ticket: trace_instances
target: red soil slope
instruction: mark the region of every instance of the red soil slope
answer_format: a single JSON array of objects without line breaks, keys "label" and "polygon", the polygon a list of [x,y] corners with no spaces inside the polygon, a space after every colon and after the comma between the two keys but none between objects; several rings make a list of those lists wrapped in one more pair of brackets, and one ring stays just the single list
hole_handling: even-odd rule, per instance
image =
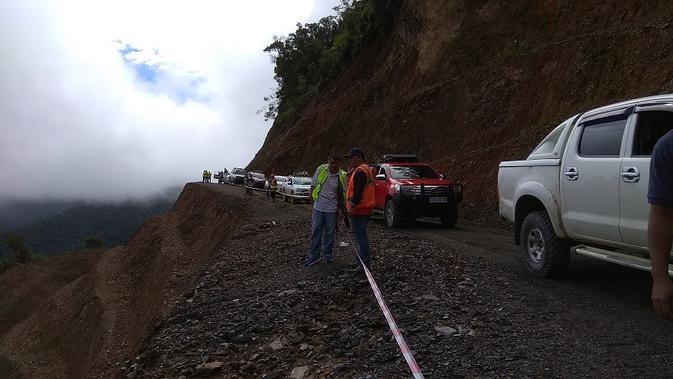
[{"label": "red soil slope", "polygon": [[555,124],[572,115],[592,107],[639,96],[670,92],[673,87],[673,2],[603,1],[564,2],[555,0],[507,2],[418,0],[403,3],[390,34],[359,57],[345,73],[311,102],[290,123],[273,125],[263,146],[248,167],[283,173],[299,169],[310,170],[325,159],[328,151],[345,152],[352,146],[360,146],[373,157],[389,152],[415,152],[452,178],[466,182],[466,196],[469,201],[490,206],[496,201],[496,182],[498,161],[524,157]]},{"label": "red soil slope", "polygon": [[[106,251],[89,271],[74,280],[71,276],[44,289],[45,283],[59,276],[54,272],[43,278],[33,277],[21,287],[15,286],[2,296],[2,304],[17,304],[17,299],[27,296],[42,303],[26,305],[28,309],[19,316],[0,312],[0,320],[8,323],[0,327],[0,355],[10,361],[16,371],[13,375],[24,375],[29,377],[113,377],[120,373],[119,363],[136,353],[142,341],[167,314],[182,295],[193,287],[193,282],[204,264],[238,225],[239,220],[246,217],[246,209],[241,201],[223,196],[214,196],[211,190],[199,185],[187,185],[172,211],[167,215],[150,219],[136,232],[127,246]],[[20,280],[22,273],[16,271],[3,274],[0,284]]]}]

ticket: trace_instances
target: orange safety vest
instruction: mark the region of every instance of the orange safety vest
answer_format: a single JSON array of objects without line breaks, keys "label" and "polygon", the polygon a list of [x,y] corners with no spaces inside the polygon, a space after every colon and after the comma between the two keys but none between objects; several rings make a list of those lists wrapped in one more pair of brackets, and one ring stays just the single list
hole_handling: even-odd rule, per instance
[{"label": "orange safety vest", "polygon": [[[375,195],[374,178],[370,168],[367,164],[362,164],[355,169],[349,178],[347,194],[347,209],[350,215],[356,216],[361,215],[371,215],[372,211],[375,206]],[[354,207],[351,207],[351,203],[354,193],[354,180],[355,174],[359,171],[363,172],[366,176],[366,182],[361,199]]]}]

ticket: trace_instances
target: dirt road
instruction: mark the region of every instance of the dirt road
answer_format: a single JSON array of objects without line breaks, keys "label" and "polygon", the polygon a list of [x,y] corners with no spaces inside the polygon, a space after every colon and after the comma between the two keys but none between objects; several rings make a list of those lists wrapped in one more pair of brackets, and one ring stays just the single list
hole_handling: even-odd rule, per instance
[{"label": "dirt road", "polygon": [[[536,279],[523,272],[518,260],[518,252],[507,230],[460,223],[460,227],[449,231],[428,223],[419,223],[412,229],[389,230],[377,221],[369,228],[374,254],[373,273],[426,377],[598,377],[668,377],[673,367],[673,324],[657,319],[649,307],[649,274],[608,264],[579,259],[573,261],[566,276],[558,280]],[[193,292],[188,294],[143,346],[137,359],[127,362],[124,373],[142,377],[191,376],[202,373],[197,366],[205,361],[215,364],[217,377],[288,377],[293,370],[306,371],[306,377],[366,377],[383,378],[408,377],[408,372],[362,273],[346,271],[354,262],[352,246],[336,246],[336,263],[301,268],[309,233],[310,207],[269,202],[260,194],[243,200],[256,214],[204,269]],[[241,188],[206,185],[225,196],[244,196]],[[337,242],[348,242],[342,233]]]}]

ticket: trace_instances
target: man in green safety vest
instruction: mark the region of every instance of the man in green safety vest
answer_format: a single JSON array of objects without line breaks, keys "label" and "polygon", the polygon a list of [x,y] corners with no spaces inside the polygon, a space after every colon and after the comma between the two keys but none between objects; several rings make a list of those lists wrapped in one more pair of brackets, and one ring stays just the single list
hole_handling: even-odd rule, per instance
[{"label": "man in green safety vest", "polygon": [[340,168],[340,156],[331,153],[328,158],[328,163],[320,165],[316,170],[312,180],[310,192],[314,203],[312,217],[312,232],[309,253],[304,265],[308,267],[320,262],[321,248],[325,263],[333,262],[332,250],[334,243],[336,227],[338,216],[344,214],[346,199],[346,172]]}]

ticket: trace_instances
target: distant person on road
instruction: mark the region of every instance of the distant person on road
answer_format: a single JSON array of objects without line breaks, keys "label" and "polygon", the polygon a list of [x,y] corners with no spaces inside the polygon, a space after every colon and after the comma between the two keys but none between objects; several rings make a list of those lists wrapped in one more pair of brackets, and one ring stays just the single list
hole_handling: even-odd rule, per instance
[{"label": "distant person on road", "polygon": [[[354,238],[357,245],[358,255],[366,267],[370,269],[370,251],[368,237],[368,226],[375,203],[374,178],[370,167],[364,162],[365,154],[360,148],[352,148],[345,158],[349,159],[349,165],[352,172],[348,181],[346,206],[350,221]],[[359,262],[357,268],[360,268]]]},{"label": "distant person on road", "polygon": [[273,203],[274,201],[275,203],[276,192],[278,188],[277,180],[276,179],[274,174],[271,174],[269,180],[269,188],[268,195]]},{"label": "distant person on road", "polygon": [[212,179],[212,172],[208,171],[208,183],[210,183]]},{"label": "distant person on road", "polygon": [[650,165],[650,177],[648,195],[648,200],[650,207],[648,230],[648,241],[651,261],[653,285],[651,297],[654,308],[661,317],[673,321],[673,285],[668,273],[668,263],[673,241],[673,129],[659,139],[652,154]]},{"label": "distant person on road", "polygon": [[253,193],[252,189],[253,185],[253,181],[252,176],[250,172],[247,172],[244,181],[245,193],[249,195],[252,195]]},{"label": "distant person on road", "polygon": [[204,170],[202,174],[202,183],[206,183],[207,181],[208,176],[207,171],[208,170]]},{"label": "distant person on road", "polygon": [[346,198],[346,172],[340,168],[340,157],[330,153],[327,163],[319,166],[314,173],[310,189],[311,198],[314,203],[312,217],[312,231],[309,252],[304,264],[307,268],[319,262],[321,254],[321,247],[325,263],[333,263],[333,247],[338,216],[344,213]]}]

